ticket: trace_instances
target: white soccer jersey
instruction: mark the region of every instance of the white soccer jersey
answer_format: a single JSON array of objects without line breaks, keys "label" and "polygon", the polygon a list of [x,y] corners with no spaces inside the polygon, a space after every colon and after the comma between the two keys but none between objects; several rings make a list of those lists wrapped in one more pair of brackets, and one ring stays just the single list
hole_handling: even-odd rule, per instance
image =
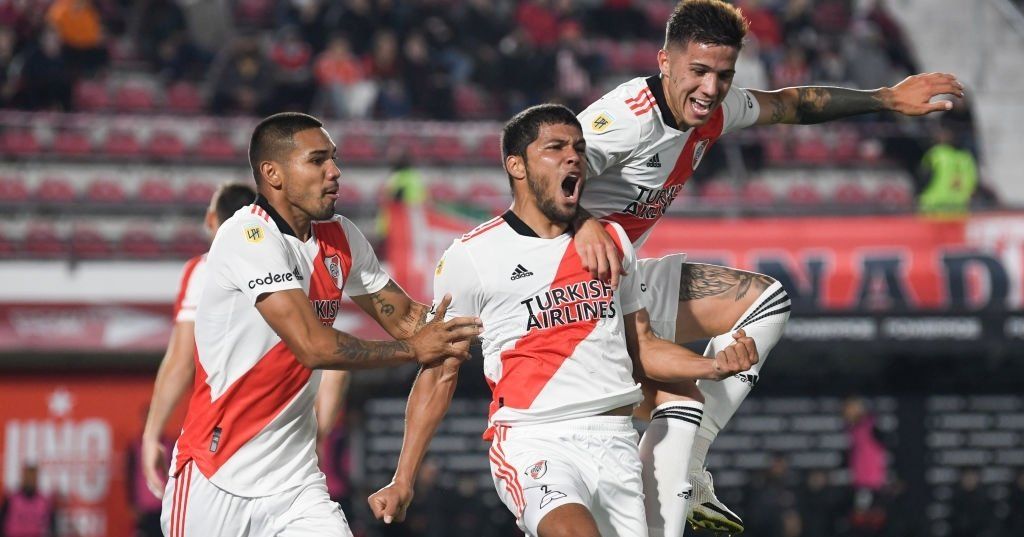
[{"label": "white soccer jersey", "polygon": [[187,262],[182,271],[177,297],[174,304],[172,314],[175,322],[194,322],[196,310],[205,280],[206,254],[193,257]]},{"label": "white soccer jersey", "polygon": [[258,297],[264,293],[301,288],[308,296],[322,324],[332,325],[338,312],[343,288],[350,296],[376,292],[386,285],[390,277],[382,270],[368,242],[351,221],[339,216],[312,224],[312,236],[305,243],[296,238],[289,226],[264,199],[241,209],[220,227],[207,259],[207,279],[196,316],[196,385],[178,444],[172,474],[176,476],[190,459],[213,484],[237,496],[254,497],[269,495],[297,485],[318,471],[315,452],[316,422],[313,406],[321,374],[303,367],[254,306]]},{"label": "white soccer jersey", "polygon": [[620,223],[635,246],[639,248],[696,168],[707,151],[722,134],[754,124],[761,110],[755,98],[745,89],[733,87],[705,125],[684,131],[680,130],[666,103],[660,76],[646,78],[636,78],[617,87],[579,114],[586,142],[589,173],[581,203],[593,216]]},{"label": "white soccer jersey", "polygon": [[622,279],[618,291],[592,277],[583,267],[570,234],[550,239],[540,238],[510,210],[454,241],[437,265],[434,289],[437,300],[449,292],[453,297],[447,316],[479,316],[485,329],[480,337],[484,356],[484,373],[493,395],[489,416],[490,426],[534,424],[591,416],[642,400],[640,390],[633,378],[632,363],[625,344],[624,316],[642,308],[635,253],[620,226],[608,224],[606,228],[619,245],[629,274]]}]

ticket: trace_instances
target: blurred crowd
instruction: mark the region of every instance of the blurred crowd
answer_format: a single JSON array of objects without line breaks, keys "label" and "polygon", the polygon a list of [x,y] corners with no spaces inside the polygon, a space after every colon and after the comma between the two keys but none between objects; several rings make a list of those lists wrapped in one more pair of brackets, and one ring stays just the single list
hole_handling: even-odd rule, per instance
[{"label": "blurred crowd", "polygon": [[[209,113],[260,115],[284,109],[310,110],[330,117],[455,119],[484,117],[499,119],[534,103],[556,99],[578,109],[629,76],[656,73],[655,54],[663,37],[665,20],[676,2],[669,0],[339,0],[219,0],[208,2],[177,0],[0,0],[0,105],[26,109],[74,109],[72,94],[76,81],[129,74],[149,77],[162,83],[184,80],[202,85]],[[736,84],[752,87],[780,87],[815,82],[873,88],[894,83],[917,68],[900,29],[882,0],[736,0],[750,21],[752,33],[740,61]]]}]

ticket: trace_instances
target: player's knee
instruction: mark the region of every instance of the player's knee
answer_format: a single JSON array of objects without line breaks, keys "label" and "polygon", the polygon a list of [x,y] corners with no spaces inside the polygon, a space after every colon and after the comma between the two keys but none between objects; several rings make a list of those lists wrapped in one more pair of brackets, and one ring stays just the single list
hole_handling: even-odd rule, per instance
[{"label": "player's knee", "polygon": [[601,537],[593,517],[585,507],[579,504],[566,504],[555,509],[541,520],[537,530],[538,537]]}]

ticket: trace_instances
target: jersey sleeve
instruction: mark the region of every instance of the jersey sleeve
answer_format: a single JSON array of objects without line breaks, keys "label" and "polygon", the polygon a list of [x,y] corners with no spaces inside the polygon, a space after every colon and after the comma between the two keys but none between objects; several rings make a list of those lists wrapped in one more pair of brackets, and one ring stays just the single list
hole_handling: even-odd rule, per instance
[{"label": "jersey sleeve", "polygon": [[760,106],[756,98],[746,89],[732,86],[722,104],[724,117],[723,134],[751,126],[755,123],[760,113]]},{"label": "jersey sleeve", "polygon": [[611,230],[615,232],[617,241],[623,253],[622,265],[627,274],[620,278],[618,293],[623,316],[638,311],[644,307],[642,296],[641,278],[639,272],[639,267],[637,254],[624,229],[618,223],[610,223]]},{"label": "jersey sleeve", "polygon": [[347,237],[352,257],[352,267],[345,284],[345,292],[350,296],[357,296],[375,293],[384,287],[391,279],[387,272],[383,270],[375,253],[369,242],[355,224],[350,220],[342,218],[341,223]]},{"label": "jersey sleeve", "polygon": [[446,294],[451,294],[452,301],[448,308],[445,320],[461,316],[479,316],[482,309],[482,287],[479,274],[468,252],[460,241],[456,240],[439,261],[435,269],[434,288],[434,299],[433,308],[436,308]]},{"label": "jersey sleeve", "polygon": [[256,218],[226,223],[218,232],[208,258],[210,277],[216,265],[217,283],[226,288],[236,288],[246,295],[250,303],[255,304],[261,294],[292,289],[303,289],[297,272],[298,267],[289,256],[284,237],[277,233],[272,233],[268,227],[275,225]]},{"label": "jersey sleeve", "polygon": [[174,322],[195,322],[196,310],[205,284],[206,266],[205,260],[201,257],[197,257],[188,263],[183,269],[178,296],[175,306]]},{"label": "jersey sleeve", "polygon": [[601,174],[607,170],[626,161],[640,143],[641,126],[636,116],[625,109],[619,110],[608,103],[606,99],[602,99],[578,115],[582,127],[586,144],[586,152],[589,175],[593,177]]}]

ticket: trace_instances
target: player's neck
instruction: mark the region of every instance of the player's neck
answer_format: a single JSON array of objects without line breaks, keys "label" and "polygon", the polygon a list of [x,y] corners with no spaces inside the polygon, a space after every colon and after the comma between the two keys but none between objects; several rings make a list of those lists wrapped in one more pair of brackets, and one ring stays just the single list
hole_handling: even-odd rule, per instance
[{"label": "player's neck", "polygon": [[290,229],[282,231],[295,237],[304,242],[309,239],[311,232],[310,219],[309,215],[298,209],[281,197],[270,195],[260,194],[265,197],[267,202],[274,210],[280,218]]},{"label": "player's neck", "polygon": [[685,131],[691,127],[685,123],[684,115],[682,113],[683,107],[685,103],[675,103],[671,97],[668,79],[662,76],[660,81],[662,85],[664,100],[673,118],[678,130]]},{"label": "player's neck", "polygon": [[512,212],[527,225],[541,238],[549,239],[557,237],[567,232],[570,224],[555,222],[549,219],[536,205],[532,204],[521,203],[517,200],[513,205]]}]

